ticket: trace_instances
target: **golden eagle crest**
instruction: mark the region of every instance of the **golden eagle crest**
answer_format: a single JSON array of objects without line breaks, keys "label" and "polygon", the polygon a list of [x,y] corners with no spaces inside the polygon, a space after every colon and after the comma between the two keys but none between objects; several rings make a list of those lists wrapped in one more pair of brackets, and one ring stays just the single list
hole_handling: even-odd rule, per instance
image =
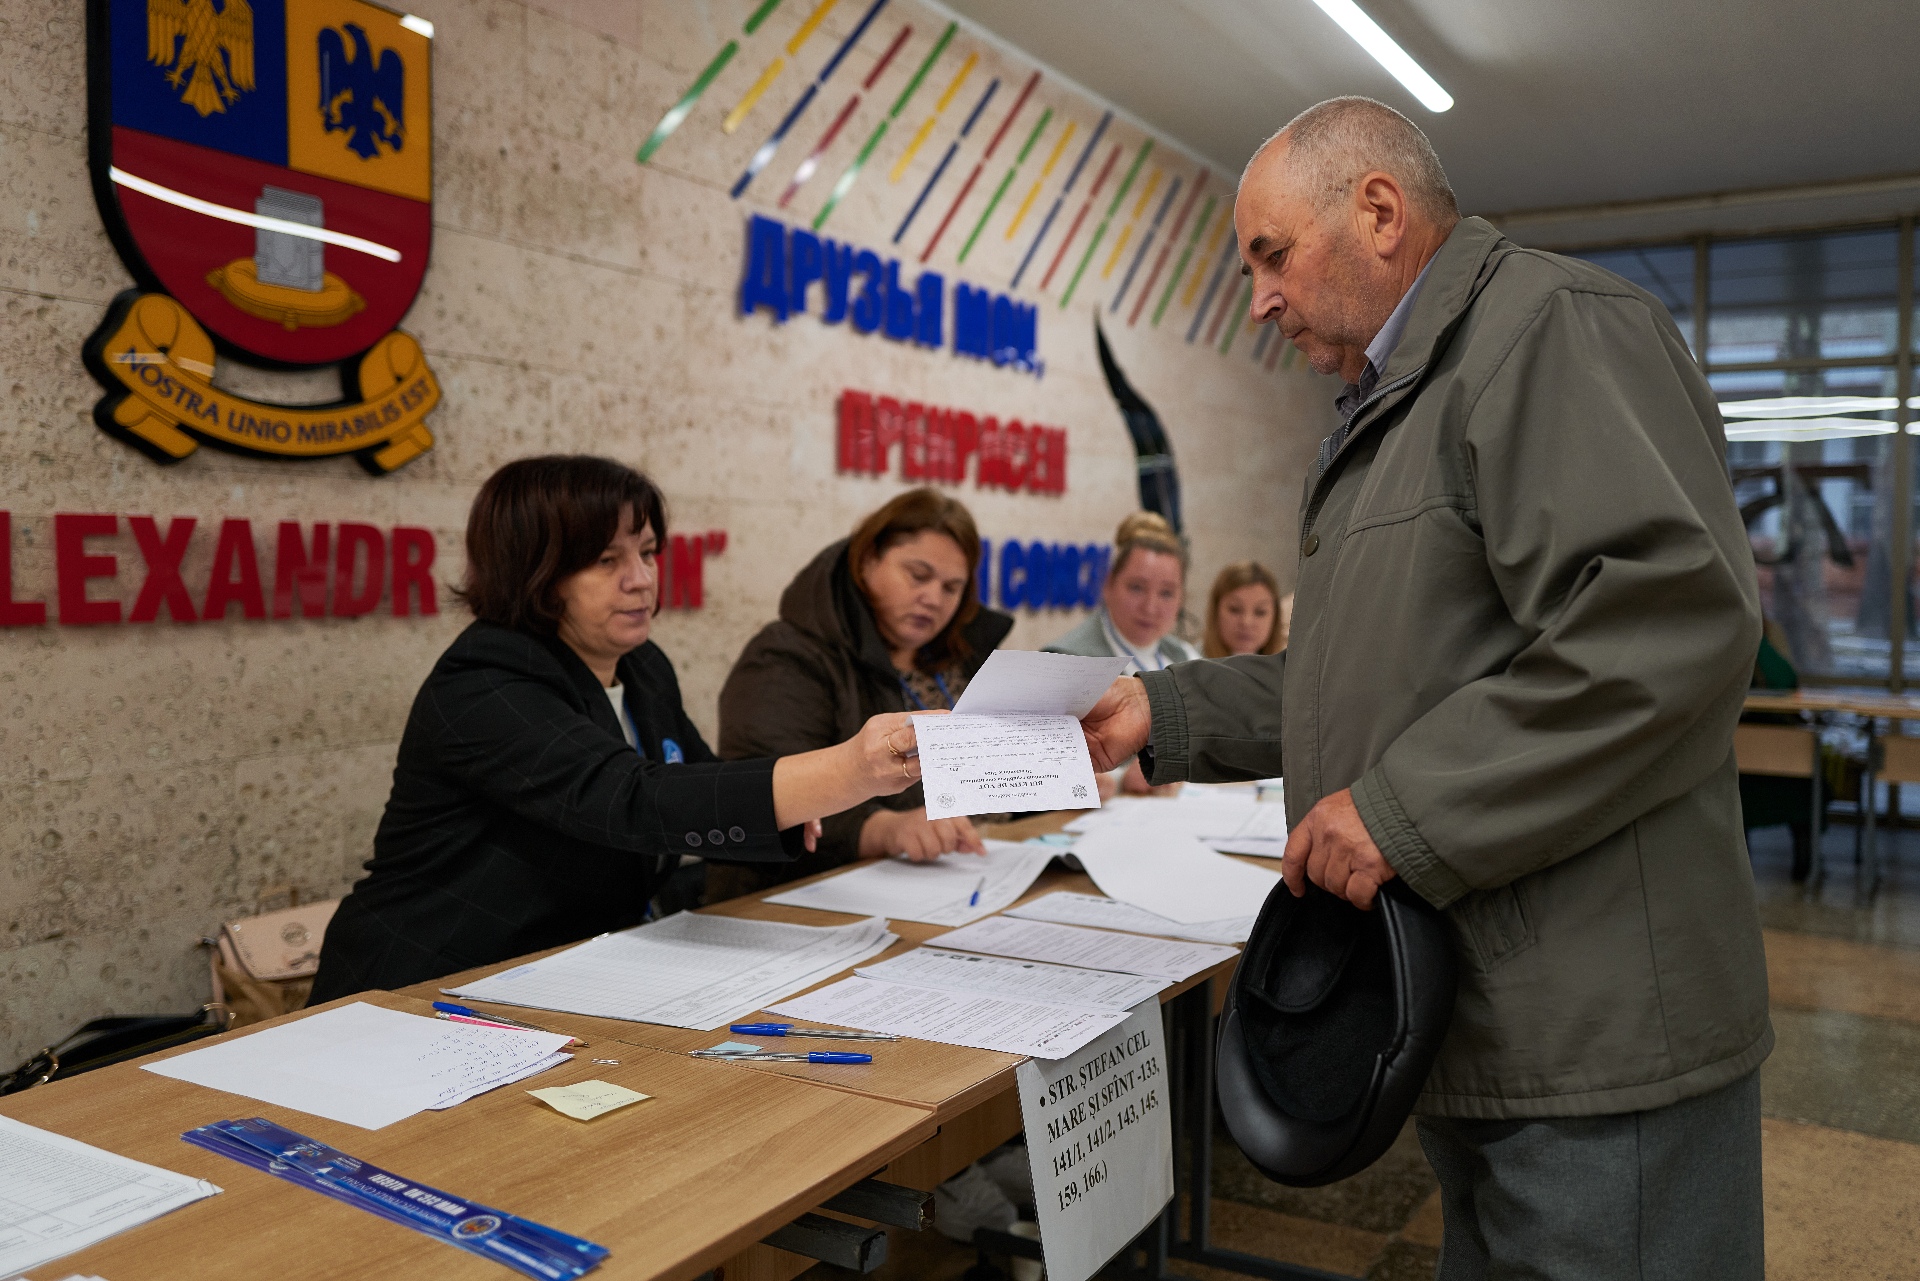
[{"label": "golden eagle crest", "polygon": [[148,61],[168,68],[167,81],[181,92],[181,100],[204,116],[223,111],[245,91],[254,89],[253,13],[246,0],[228,0],[217,14],[212,0],[147,0],[148,34]]}]

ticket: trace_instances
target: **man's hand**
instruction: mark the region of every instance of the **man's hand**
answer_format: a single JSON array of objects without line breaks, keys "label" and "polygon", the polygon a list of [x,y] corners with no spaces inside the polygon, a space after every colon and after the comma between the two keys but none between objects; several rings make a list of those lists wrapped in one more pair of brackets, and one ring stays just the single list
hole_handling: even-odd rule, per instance
[{"label": "man's hand", "polygon": [[1305,894],[1307,880],[1363,910],[1369,910],[1380,887],[1397,875],[1372,839],[1353,802],[1349,788],[1324,797],[1291,832],[1284,852],[1282,873],[1287,886],[1297,898]]},{"label": "man's hand", "polygon": [[1131,675],[1117,678],[1081,722],[1095,771],[1110,771],[1138,753],[1146,743],[1151,725],[1151,707],[1144,685]]}]

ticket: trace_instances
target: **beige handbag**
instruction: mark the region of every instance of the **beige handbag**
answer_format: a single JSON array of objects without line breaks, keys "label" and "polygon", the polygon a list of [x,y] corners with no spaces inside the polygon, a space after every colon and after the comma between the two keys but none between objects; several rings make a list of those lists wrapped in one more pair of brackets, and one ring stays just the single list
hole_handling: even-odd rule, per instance
[{"label": "beige handbag", "polygon": [[210,964],[214,1002],[226,1005],[231,1011],[230,1028],[251,1024],[302,1008],[311,990],[327,925],[340,900],[336,899],[301,905],[297,906],[223,924],[217,938],[202,940],[211,947]]}]

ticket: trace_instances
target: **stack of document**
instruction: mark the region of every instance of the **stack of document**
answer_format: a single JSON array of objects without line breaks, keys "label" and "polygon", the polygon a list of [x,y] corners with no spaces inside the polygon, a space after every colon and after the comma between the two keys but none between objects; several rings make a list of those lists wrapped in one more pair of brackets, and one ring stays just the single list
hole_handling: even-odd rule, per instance
[{"label": "stack of document", "polygon": [[1007,915],[1028,919],[1171,937],[1217,944],[1238,944],[1248,941],[1258,914],[1199,923],[1181,923],[1112,898],[1059,891],[1047,894],[1025,904],[1008,909]]},{"label": "stack of document", "polygon": [[1059,1005],[1124,1012],[1153,997],[1170,984],[1163,978],[953,951],[929,945],[856,971],[857,975],[875,980],[951,990],[976,992]]},{"label": "stack of document", "polygon": [[143,1066],[149,1072],[370,1129],[378,1129],[424,1110],[443,1109],[570,1060],[561,1050],[572,1039],[567,1034],[511,1030],[434,1019],[355,1002],[260,1031],[222,1039],[209,1047]]},{"label": "stack of document", "polygon": [[1080,721],[1131,660],[1008,650],[994,651],[969,683],[950,715],[921,715],[914,718],[928,817],[949,818],[976,814],[1099,807],[1098,791]]},{"label": "stack of document", "polygon": [[219,1186],[156,1167],[5,1117],[0,1117],[0,1277],[9,1277],[74,1252],[185,1205],[221,1193]]},{"label": "stack of document", "polygon": [[808,1023],[837,1025],[942,1043],[1048,1059],[1063,1058],[1128,1018],[1125,1011],[1037,1002],[973,991],[876,980],[855,976],[771,1008],[771,1012]]},{"label": "stack of document", "polygon": [[1253,792],[1187,788],[1176,799],[1119,797],[1109,801],[1099,812],[1081,815],[1066,826],[1067,832],[1086,833],[1111,827],[1195,837],[1219,852],[1281,858],[1288,834],[1285,806],[1277,801],[1256,801]]},{"label": "stack of document", "polygon": [[768,897],[769,903],[819,910],[951,926],[965,925],[1009,906],[1025,893],[1056,852],[1050,848],[988,839],[985,857],[956,852],[924,864],[891,858],[868,862],[827,878]]},{"label": "stack of document", "polygon": [[796,1019],[1048,1059],[1064,1058],[1125,1020],[1129,1010],[1152,1000],[1169,985],[1236,956],[1234,948],[1151,938],[996,916],[942,936],[937,944],[856,971],[856,976],[771,1008],[772,1012]]},{"label": "stack of document", "polygon": [[701,1030],[719,1027],[881,953],[896,939],[881,917],[836,927],[815,927],[684,912],[651,924],[599,937],[555,955],[445,992],[460,998]]},{"label": "stack of document", "polygon": [[1142,975],[1178,982],[1239,955],[1234,947],[1175,941],[999,916],[939,936],[940,948]]},{"label": "stack of document", "polygon": [[1196,837],[1163,829],[1108,826],[1081,835],[1071,851],[1104,894],[1183,924],[1213,922],[1255,911],[1280,882],[1279,872],[1216,853]]}]

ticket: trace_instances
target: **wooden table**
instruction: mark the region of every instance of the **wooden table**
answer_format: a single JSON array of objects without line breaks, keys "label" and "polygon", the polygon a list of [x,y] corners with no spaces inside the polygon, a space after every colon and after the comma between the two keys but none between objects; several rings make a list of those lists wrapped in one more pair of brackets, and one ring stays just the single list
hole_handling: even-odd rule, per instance
[{"label": "wooden table", "polygon": [[[1920,697],[1888,694],[1864,694],[1822,689],[1800,690],[1784,693],[1749,693],[1743,704],[1744,712],[1805,713],[1817,720],[1835,712],[1865,717],[1868,743],[1860,809],[1864,839],[1865,884],[1856,887],[1856,899],[1871,905],[1882,879],[1877,837],[1875,787],[1884,751],[1877,734],[1879,718],[1895,723],[1909,719],[1920,720]],[[1824,855],[1820,843],[1819,802],[1821,785],[1816,747],[1813,780],[1815,814],[1813,819],[1814,885],[1824,881]],[[1856,845],[1856,862],[1861,861],[1861,846]]]},{"label": "wooden table", "polygon": [[[789,1077],[815,1085],[926,1109],[940,1125],[939,1133],[919,1149],[894,1161],[880,1178],[928,1191],[1021,1132],[1014,1072],[1025,1056],[909,1039],[894,1043],[865,1043],[844,1048],[873,1052],[874,1064],[855,1066],[727,1063],[732,1071]],[[1176,1041],[1169,1054],[1170,1091],[1191,1102],[1175,1109],[1175,1128],[1193,1144],[1196,1170],[1210,1169],[1212,1053],[1210,1023],[1225,989],[1211,980],[1230,976],[1235,960],[1228,960],[1161,991]],[[729,1039],[725,1031],[693,1031],[651,1024],[539,1013],[462,998],[465,1003],[589,1038],[681,1054]],[[859,916],[766,903],[765,897],[850,870],[842,868],[699,910],[707,913],[820,926],[854,922]],[[809,1268],[813,1261],[758,1244],[725,1264],[727,1281],[785,1281]],[[1218,1266],[1236,1262],[1206,1245],[1207,1179],[1189,1180],[1190,1225],[1185,1236],[1163,1232],[1163,1249]],[[399,990],[426,1001],[442,998],[442,989],[459,987],[564,949],[552,949]],[[1058,831],[1076,815],[1066,811],[984,829],[984,835],[1003,840],[1021,840]],[[1057,891],[1099,895],[1090,876],[1052,869],[1043,873],[1015,905]],[[867,965],[936,941],[953,927],[895,920],[890,927],[901,939]],[[812,991],[850,976],[849,968],[802,990]],[[761,1011],[742,1017],[741,1022],[776,1021],[781,1017]],[[1273,868],[1273,859],[1246,858],[1249,863]],[[1262,1270],[1261,1275],[1281,1276],[1289,1273]]]},{"label": "wooden table", "polygon": [[[612,1250],[601,1275],[681,1281],[696,1277],[934,1136],[938,1125],[926,1109],[628,1045],[612,1053],[597,1045],[533,1081],[505,1087],[442,1112],[424,1112],[375,1132],[149,1073],[130,1062],[0,1099],[0,1114],[180,1173],[210,1180],[226,1191],[36,1270],[39,1278],[94,1272],[116,1281],[316,1281],[379,1276],[496,1281],[511,1274],[497,1264],[181,1141],[187,1129],[222,1119],[263,1116],[387,1169],[602,1244]],[[524,1090],[602,1078],[653,1098],[586,1123],[561,1116]],[[420,1000],[389,993],[365,993],[228,1034],[240,1037],[355,1000],[412,1013],[431,1012]],[[145,1063],[206,1047],[203,1042],[135,1061]],[[594,1057],[621,1059],[618,1066],[591,1063]]]}]

